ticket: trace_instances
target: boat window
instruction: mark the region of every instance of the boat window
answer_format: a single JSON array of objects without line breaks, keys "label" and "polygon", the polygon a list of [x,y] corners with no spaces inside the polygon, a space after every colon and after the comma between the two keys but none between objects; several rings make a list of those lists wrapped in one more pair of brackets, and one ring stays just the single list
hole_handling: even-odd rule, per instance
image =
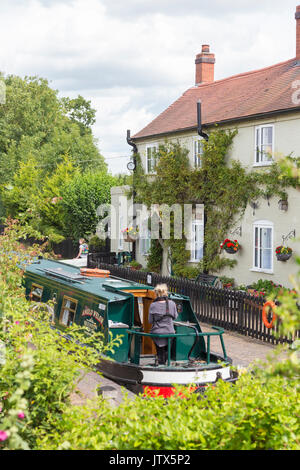
[{"label": "boat window", "polygon": [[69,326],[73,323],[75,315],[78,302],[75,300],[64,295],[59,322],[63,325],[65,326]]},{"label": "boat window", "polygon": [[31,300],[38,302],[40,302],[42,298],[43,291],[43,287],[39,285],[33,283],[31,287],[31,291],[29,296]]}]

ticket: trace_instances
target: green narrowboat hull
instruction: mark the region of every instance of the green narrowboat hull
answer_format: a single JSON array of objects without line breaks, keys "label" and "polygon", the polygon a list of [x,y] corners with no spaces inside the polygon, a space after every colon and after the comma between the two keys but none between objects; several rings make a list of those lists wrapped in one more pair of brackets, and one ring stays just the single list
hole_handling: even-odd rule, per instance
[{"label": "green narrowboat hull", "polygon": [[[227,381],[232,381],[231,360],[227,356],[222,337],[223,330],[215,328],[211,333],[202,333],[200,325],[191,305],[188,297],[172,293],[168,295],[176,304],[178,315],[175,323],[175,334],[165,336],[168,340],[168,361],[166,366],[157,366],[155,362],[155,350],[148,320],[149,308],[154,298],[153,287],[114,277],[87,277],[82,275],[79,268],[57,261],[42,259],[27,265],[24,275],[24,283],[28,299],[44,302],[52,301],[54,306],[51,313],[53,326],[66,334],[68,327],[73,323],[87,327],[89,332],[102,332],[106,342],[121,335],[123,343],[105,356],[99,354],[99,368],[105,376],[141,392],[146,387],[169,387],[173,384],[187,385],[193,383],[200,387],[214,382],[220,378]],[[224,355],[218,356],[210,352],[210,335],[216,335],[220,337]]]}]

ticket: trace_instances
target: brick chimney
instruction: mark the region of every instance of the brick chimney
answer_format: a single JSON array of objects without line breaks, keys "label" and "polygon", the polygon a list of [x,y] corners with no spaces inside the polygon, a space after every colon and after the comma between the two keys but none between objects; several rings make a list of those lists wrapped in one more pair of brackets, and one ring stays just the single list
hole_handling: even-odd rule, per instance
[{"label": "brick chimney", "polygon": [[[214,82],[214,73],[215,55],[212,53],[210,53],[210,45],[202,45],[202,52],[196,56],[195,65],[196,63],[196,72],[195,85],[198,85],[202,83]],[[300,31],[300,22],[299,24],[299,33]],[[299,42],[300,40],[300,32],[299,34]],[[300,41],[299,43],[299,50],[300,48]],[[300,6],[299,9],[300,10]]]},{"label": "brick chimney", "polygon": [[299,60],[300,60],[300,5],[296,7],[296,11],[295,15],[296,21],[296,59]]}]

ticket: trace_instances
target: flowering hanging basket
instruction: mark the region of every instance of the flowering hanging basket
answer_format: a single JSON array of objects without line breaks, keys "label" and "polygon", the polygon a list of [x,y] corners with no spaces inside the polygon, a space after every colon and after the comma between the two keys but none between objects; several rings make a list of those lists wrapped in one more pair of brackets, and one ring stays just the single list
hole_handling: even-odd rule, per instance
[{"label": "flowering hanging basket", "polygon": [[235,240],[225,239],[223,243],[220,245],[222,250],[223,248],[227,253],[232,254],[236,254],[240,247],[239,243]]},{"label": "flowering hanging basket", "polygon": [[124,233],[123,237],[125,242],[130,243],[137,241],[135,240],[137,239],[132,237],[128,235],[125,235]]},{"label": "flowering hanging basket", "polygon": [[126,229],[122,231],[123,235],[124,241],[130,243],[135,242],[139,236],[139,232],[138,227],[134,228],[135,227],[129,227],[131,228],[126,228]]},{"label": "flowering hanging basket", "polygon": [[289,247],[282,246],[278,246],[275,251],[276,255],[278,261],[286,261],[290,259],[292,255],[292,249]]}]

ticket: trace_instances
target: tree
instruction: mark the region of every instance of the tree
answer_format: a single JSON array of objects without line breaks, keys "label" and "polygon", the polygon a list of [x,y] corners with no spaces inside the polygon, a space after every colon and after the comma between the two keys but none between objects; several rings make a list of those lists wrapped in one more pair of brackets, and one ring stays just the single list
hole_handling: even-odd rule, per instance
[{"label": "tree", "polygon": [[91,102],[86,100],[79,94],[78,97],[74,99],[66,98],[62,98],[62,104],[64,105],[66,114],[72,121],[77,123],[80,127],[82,134],[91,132],[91,126],[95,123],[96,119],[95,118],[96,110],[91,107]]},{"label": "tree", "polygon": [[0,106],[0,182],[11,182],[21,162],[25,162],[29,159],[34,159],[42,170],[45,175],[50,174],[63,159],[64,155],[68,154],[74,165],[83,170],[90,168],[97,168],[105,171],[107,167],[97,147],[96,142],[92,134],[91,127],[95,119],[95,111],[91,108],[90,103],[80,96],[72,100],[58,97],[58,91],[51,89],[46,79],[35,77],[27,77],[23,79],[17,76],[10,75],[4,79],[6,87],[6,102]]},{"label": "tree", "polygon": [[47,177],[44,182],[40,195],[40,200],[38,205],[39,219],[39,230],[53,242],[58,243],[64,239],[69,234],[66,228],[66,214],[63,200],[65,189],[72,181],[75,176],[79,173],[67,156],[65,156],[62,163],[58,164],[53,174]]},{"label": "tree", "polygon": [[10,217],[17,218],[22,217],[24,222],[30,223],[36,219],[40,198],[40,192],[41,172],[34,158],[32,158],[25,162],[21,162],[18,170],[14,175],[11,183],[7,183],[1,187],[1,199],[7,213]]},{"label": "tree", "polygon": [[95,233],[99,218],[97,215],[97,208],[102,204],[106,204],[110,202],[110,188],[115,185],[115,180],[113,176],[103,172],[88,172],[83,174],[77,173],[72,181],[64,186],[62,203],[65,214],[65,235],[68,235],[75,239]]}]

